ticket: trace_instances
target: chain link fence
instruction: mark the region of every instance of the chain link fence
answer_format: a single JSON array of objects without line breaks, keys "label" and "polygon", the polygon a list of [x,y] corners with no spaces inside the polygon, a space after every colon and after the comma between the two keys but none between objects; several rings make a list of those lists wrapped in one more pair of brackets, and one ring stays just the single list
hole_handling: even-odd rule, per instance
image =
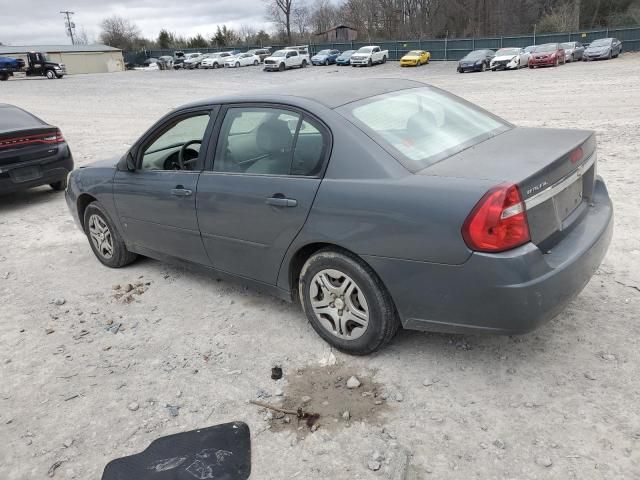
[{"label": "chain link fence", "polygon": [[[389,51],[389,60],[398,60],[410,50],[428,50],[431,54],[431,60],[452,61],[457,61],[471,51],[479,49],[490,49],[494,50],[504,47],[524,47],[538,44],[577,41],[587,44],[599,38],[615,37],[623,42],[623,51],[640,51],[640,27],[626,27],[622,28],[609,28],[577,32],[481,38],[446,39],[418,39],[391,41],[385,40],[366,42],[328,43],[309,43],[310,54],[313,55],[324,49],[336,49],[341,51],[356,50],[363,46],[374,44]],[[146,49],[138,51],[123,51],[125,63],[133,65],[142,65],[147,58],[157,58],[164,55],[173,56],[176,49]],[[207,53],[236,50],[241,51],[269,47],[274,51],[285,47],[285,45],[240,45],[217,48],[193,48],[181,49],[185,54],[194,52]]]}]

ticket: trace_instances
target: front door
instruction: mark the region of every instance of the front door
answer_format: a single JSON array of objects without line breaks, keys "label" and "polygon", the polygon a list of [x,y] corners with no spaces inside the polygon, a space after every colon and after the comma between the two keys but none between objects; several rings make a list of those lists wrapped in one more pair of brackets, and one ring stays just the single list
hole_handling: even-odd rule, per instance
[{"label": "front door", "polygon": [[330,138],[328,131],[316,120],[301,112],[278,106],[229,106],[221,122],[213,166],[202,174],[199,181],[197,197],[198,220],[204,244],[214,268],[269,284],[276,284],[279,267],[289,246],[304,224],[320,184],[322,171],[329,151]]},{"label": "front door", "polygon": [[209,109],[172,116],[144,138],[136,152],[136,171],[117,171],[114,182],[114,199],[126,241],[142,249],[206,265],[210,263],[200,237],[195,206],[198,179],[202,168],[205,148],[211,124]]}]

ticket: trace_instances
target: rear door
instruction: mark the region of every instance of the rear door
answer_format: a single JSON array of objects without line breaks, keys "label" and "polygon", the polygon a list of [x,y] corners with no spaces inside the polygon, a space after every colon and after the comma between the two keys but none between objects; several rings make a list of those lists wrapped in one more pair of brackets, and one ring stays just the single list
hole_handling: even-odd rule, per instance
[{"label": "rear door", "polygon": [[315,197],[330,150],[330,134],[324,125],[304,112],[284,106],[261,104],[239,104],[226,107],[219,120],[217,142],[210,159],[211,165],[200,177],[197,195],[198,221],[204,245],[213,266],[217,269],[270,284],[275,284],[279,267],[289,246],[305,222]]},{"label": "rear door", "polygon": [[114,200],[126,240],[141,248],[193,262],[208,265],[209,261],[202,243],[198,227],[195,202],[198,179],[202,170],[204,156],[213,122],[215,110],[206,108],[177,113],[164,121],[145,136],[135,150],[137,167],[135,171],[117,171],[114,180]]}]

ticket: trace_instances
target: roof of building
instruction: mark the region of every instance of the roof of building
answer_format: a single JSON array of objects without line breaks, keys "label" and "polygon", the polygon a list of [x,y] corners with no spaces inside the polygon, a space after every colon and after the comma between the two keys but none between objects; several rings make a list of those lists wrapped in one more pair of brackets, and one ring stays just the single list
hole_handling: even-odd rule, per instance
[{"label": "roof of building", "polygon": [[61,52],[93,52],[116,51],[120,51],[120,49],[101,44],[93,44],[91,45],[28,45],[24,46],[4,45],[0,45],[0,54],[17,54],[31,52],[58,53]]}]

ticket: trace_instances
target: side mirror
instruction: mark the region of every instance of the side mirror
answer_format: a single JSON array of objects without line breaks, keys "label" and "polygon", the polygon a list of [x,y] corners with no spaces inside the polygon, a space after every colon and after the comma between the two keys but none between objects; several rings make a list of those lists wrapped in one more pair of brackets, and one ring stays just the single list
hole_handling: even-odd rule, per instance
[{"label": "side mirror", "polygon": [[129,150],[126,155],[126,167],[128,171],[132,172],[136,170],[136,163],[132,153]]}]

